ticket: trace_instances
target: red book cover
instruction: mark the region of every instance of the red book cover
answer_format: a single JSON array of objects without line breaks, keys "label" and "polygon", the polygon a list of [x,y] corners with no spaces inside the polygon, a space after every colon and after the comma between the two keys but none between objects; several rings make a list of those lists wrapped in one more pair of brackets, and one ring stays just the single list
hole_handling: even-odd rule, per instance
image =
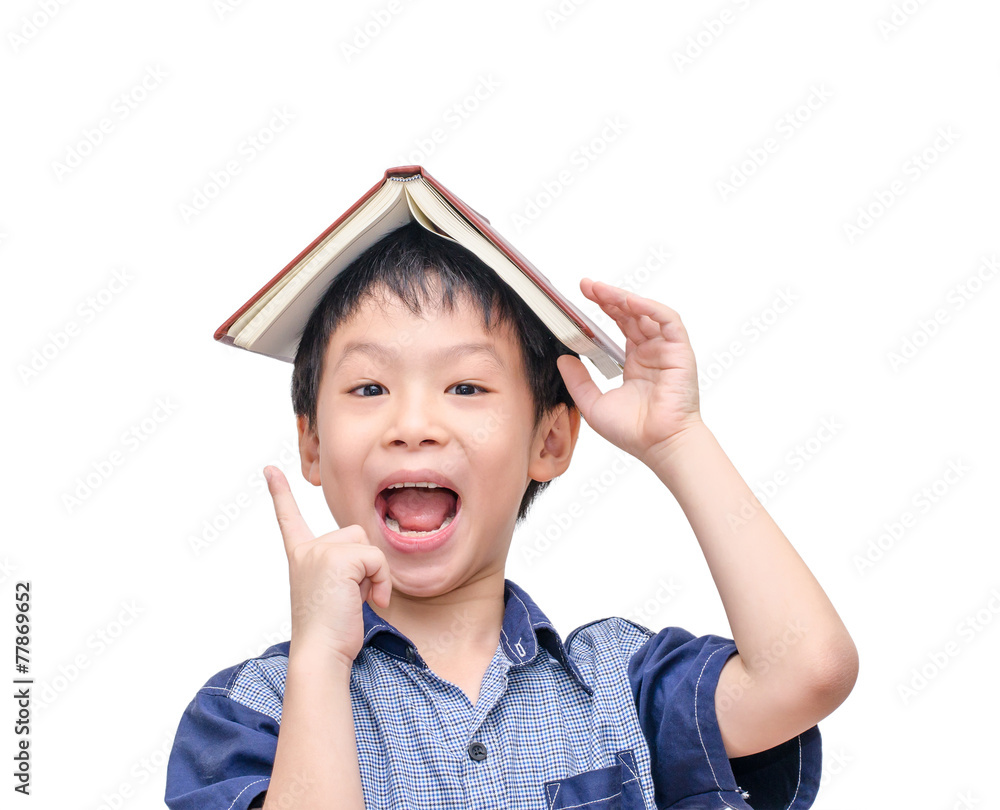
[{"label": "red book cover", "polygon": [[487,220],[437,181],[420,166],[403,166],[387,169],[382,179],[368,190],[334,222],[320,234],[217,329],[214,335],[215,339],[227,344],[233,344],[234,340],[226,333],[240,317],[361,206],[387,182],[399,182],[408,177],[419,175],[429,184],[471,224],[477,229],[577,325],[583,334],[608,354],[620,369],[625,364],[624,352],[599,327],[553,286],[547,278],[501,235],[495,230]]}]

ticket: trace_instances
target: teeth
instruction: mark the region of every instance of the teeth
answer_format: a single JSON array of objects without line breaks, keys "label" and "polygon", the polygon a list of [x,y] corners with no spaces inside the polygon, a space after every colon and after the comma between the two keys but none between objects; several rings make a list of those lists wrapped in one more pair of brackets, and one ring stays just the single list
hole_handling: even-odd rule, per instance
[{"label": "teeth", "polygon": [[387,515],[385,518],[386,525],[393,531],[405,537],[421,537],[436,533],[448,526],[455,515],[449,515],[437,529],[429,531],[401,531],[398,522]]},{"label": "teeth", "polygon": [[430,482],[401,482],[399,483],[391,484],[386,488],[391,489],[406,487],[413,487],[438,488],[437,484]]}]

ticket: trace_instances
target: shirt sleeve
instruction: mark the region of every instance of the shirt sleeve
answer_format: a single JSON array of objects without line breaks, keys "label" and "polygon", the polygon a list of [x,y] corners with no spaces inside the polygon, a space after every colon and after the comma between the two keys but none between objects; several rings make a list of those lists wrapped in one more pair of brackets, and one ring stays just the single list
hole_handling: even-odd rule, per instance
[{"label": "shirt sleeve", "polygon": [[182,715],[167,765],[165,802],[170,810],[244,810],[261,805],[259,798],[266,793],[273,765],[279,727],[278,720],[232,699],[228,686],[235,680],[239,665],[216,675],[197,693]]},{"label": "shirt sleeve", "polygon": [[697,637],[679,628],[667,628],[649,638],[629,659],[628,674],[640,724],[650,749],[657,806],[682,810],[713,807],[747,810],[804,810],[814,803],[821,775],[821,740],[817,726],[769,750],[745,757],[728,759],[722,739],[715,711],[716,690],[723,665],[737,650],[734,641],[712,635]]}]

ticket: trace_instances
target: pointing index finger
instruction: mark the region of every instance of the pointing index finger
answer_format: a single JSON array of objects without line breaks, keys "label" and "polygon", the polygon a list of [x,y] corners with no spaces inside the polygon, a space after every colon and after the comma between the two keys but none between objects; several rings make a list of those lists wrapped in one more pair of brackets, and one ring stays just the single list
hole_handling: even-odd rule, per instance
[{"label": "pointing index finger", "polygon": [[313,534],[306,523],[299,510],[286,478],[280,469],[270,465],[264,468],[264,474],[273,503],[277,520],[284,542],[286,552],[290,552],[292,548],[304,542],[314,539]]}]

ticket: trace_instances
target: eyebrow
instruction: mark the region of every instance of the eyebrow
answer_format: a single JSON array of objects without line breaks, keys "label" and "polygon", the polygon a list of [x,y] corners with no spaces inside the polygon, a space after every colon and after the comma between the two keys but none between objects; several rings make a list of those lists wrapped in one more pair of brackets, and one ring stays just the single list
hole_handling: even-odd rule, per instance
[{"label": "eyebrow", "polygon": [[[506,371],[506,367],[493,344],[484,342],[462,343],[446,347],[430,354],[431,358],[438,362],[453,362],[463,357],[474,355],[483,357],[500,372]],[[333,369],[334,374],[352,357],[358,354],[368,356],[374,360],[389,363],[398,358],[400,353],[398,348],[389,349],[381,344],[362,341],[351,341],[346,344],[338,362]]]}]

